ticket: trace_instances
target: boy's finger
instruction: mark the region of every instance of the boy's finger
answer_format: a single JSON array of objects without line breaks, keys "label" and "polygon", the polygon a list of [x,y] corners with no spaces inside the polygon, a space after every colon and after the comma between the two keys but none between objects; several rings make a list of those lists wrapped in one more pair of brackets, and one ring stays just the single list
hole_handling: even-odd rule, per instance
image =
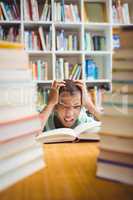
[{"label": "boy's finger", "polygon": [[61,84],[62,86],[62,84],[65,85],[65,81],[54,81],[52,84],[52,86],[56,87],[56,86]]},{"label": "boy's finger", "polygon": [[76,85],[80,87],[82,90],[84,86],[82,83],[81,83],[76,83]]}]

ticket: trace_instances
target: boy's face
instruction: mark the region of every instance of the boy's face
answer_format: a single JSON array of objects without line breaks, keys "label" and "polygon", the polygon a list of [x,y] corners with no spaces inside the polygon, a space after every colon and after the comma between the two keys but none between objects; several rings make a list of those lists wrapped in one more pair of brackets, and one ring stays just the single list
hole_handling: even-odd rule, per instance
[{"label": "boy's face", "polygon": [[59,97],[59,102],[56,108],[56,110],[58,117],[60,121],[64,126],[64,127],[68,127],[69,128],[74,124],[78,117],[80,113],[81,107],[81,94],[80,92],[76,92],[74,93],[76,94],[72,95],[68,92],[62,92]]}]

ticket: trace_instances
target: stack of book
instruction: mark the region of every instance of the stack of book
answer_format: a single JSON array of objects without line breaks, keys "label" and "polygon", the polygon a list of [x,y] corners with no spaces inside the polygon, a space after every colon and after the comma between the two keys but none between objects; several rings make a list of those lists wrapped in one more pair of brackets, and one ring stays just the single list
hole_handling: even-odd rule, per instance
[{"label": "stack of book", "polygon": [[[127,30],[126,32],[125,30],[120,33],[120,37],[121,41],[120,49],[118,49],[114,56],[113,68],[114,68],[113,76],[113,80],[112,93],[108,94],[104,96],[103,102],[105,113],[102,118],[103,126],[101,130],[100,153],[98,159],[98,163],[97,176],[102,177],[113,180],[129,184],[133,184],[133,124],[133,89],[132,85],[133,83],[132,79],[133,75],[132,63],[133,59],[132,50],[133,45],[131,41],[132,30]],[[126,50],[128,54],[121,53]]]},{"label": "stack of book", "polygon": [[30,175],[44,167],[43,152],[42,146],[35,141],[35,135],[41,132],[41,124],[40,119],[36,110],[36,85],[32,83],[32,74],[29,68],[28,58],[27,54],[23,51],[22,45],[13,43],[4,42],[0,41],[0,91],[1,95],[0,102],[0,108],[1,112],[0,119],[0,191],[10,186],[25,177]]},{"label": "stack of book", "polygon": [[97,176],[100,177],[120,182],[129,184],[133,184],[133,132],[133,127],[132,118],[128,117],[106,116],[104,116],[102,121],[103,127],[100,134],[100,153],[98,157],[97,172]]}]

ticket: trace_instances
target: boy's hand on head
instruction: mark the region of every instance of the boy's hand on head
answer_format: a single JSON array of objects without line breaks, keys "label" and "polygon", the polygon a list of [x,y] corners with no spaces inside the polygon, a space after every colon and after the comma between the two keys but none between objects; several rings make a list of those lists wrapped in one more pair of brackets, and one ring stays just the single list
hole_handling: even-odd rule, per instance
[{"label": "boy's hand on head", "polygon": [[85,82],[84,82],[81,80],[74,80],[74,81],[79,88],[80,86],[80,88],[82,92],[82,105],[88,110],[93,107],[94,107],[94,105],[92,101],[91,95],[88,93]]},{"label": "boy's hand on head", "polygon": [[54,107],[57,103],[58,104],[59,95],[59,91],[60,87],[65,86],[65,82],[63,81],[54,81],[52,84],[48,98],[48,105],[50,105]]},{"label": "boy's hand on head", "polygon": [[84,81],[79,80],[75,80],[76,85],[80,87],[82,91],[82,105],[86,107],[87,110],[95,116],[97,120],[100,120],[100,116],[103,111],[101,113],[101,110],[98,110],[94,104],[92,100],[91,95],[87,90],[85,83],[82,82]]}]

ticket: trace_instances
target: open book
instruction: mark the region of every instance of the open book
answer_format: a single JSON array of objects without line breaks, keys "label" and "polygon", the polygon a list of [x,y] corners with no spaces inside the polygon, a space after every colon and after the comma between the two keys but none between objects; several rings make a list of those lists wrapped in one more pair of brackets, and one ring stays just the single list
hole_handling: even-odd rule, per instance
[{"label": "open book", "polygon": [[45,143],[49,143],[64,142],[73,141],[77,139],[88,140],[99,140],[99,136],[98,133],[100,130],[101,126],[101,122],[97,121],[92,121],[94,122],[87,123],[83,123],[79,125],[75,128],[74,129],[68,128],[60,128],[47,131],[44,132],[37,136],[36,135],[36,139],[38,142]]}]

